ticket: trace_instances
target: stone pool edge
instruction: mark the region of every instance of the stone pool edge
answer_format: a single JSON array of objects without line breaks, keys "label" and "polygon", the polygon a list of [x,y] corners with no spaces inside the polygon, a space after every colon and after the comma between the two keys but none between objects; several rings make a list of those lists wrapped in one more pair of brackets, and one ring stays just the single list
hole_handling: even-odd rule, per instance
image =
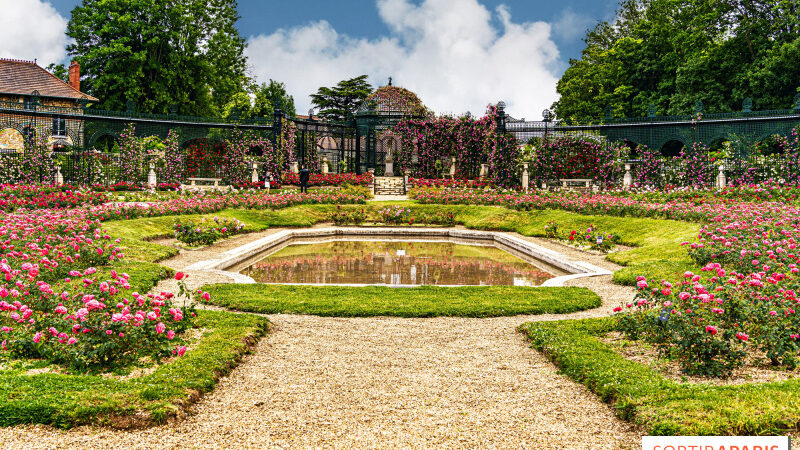
[{"label": "stone pool edge", "polygon": [[225,270],[257,255],[295,239],[312,237],[317,238],[345,236],[359,237],[388,235],[402,237],[453,238],[480,240],[502,244],[524,254],[528,257],[541,260],[570,274],[552,278],[544,282],[540,287],[562,287],[566,281],[578,278],[611,275],[611,271],[584,261],[575,261],[563,254],[511,235],[502,232],[438,228],[382,228],[328,227],[330,228],[315,228],[284,230],[222,253],[217,258],[198,262],[186,267],[185,270],[198,270],[215,272],[232,278],[236,284],[252,284],[257,283],[252,278],[238,273]]}]

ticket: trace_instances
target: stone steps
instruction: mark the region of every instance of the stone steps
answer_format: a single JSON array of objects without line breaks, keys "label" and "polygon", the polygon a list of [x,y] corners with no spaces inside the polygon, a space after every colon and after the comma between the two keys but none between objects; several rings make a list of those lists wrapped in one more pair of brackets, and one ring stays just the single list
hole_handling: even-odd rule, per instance
[{"label": "stone steps", "polygon": [[403,177],[375,177],[374,184],[375,190],[374,195],[405,195],[406,191]]}]

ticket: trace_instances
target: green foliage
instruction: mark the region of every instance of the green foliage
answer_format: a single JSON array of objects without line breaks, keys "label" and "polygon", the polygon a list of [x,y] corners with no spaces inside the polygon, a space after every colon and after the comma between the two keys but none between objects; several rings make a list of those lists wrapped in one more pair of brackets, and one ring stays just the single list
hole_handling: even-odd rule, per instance
[{"label": "green foliage", "polygon": [[272,116],[276,108],[281,110],[283,114],[291,117],[296,115],[295,105],[293,97],[286,92],[285,84],[274,80],[270,79],[268,84],[263,82],[260,86],[254,88],[255,99],[254,100],[254,106],[255,116],[260,117],[268,117]]},{"label": "green foliage", "polygon": [[177,415],[181,405],[185,406],[192,393],[205,393],[213,389],[218,379],[228,373],[248,349],[248,343],[262,336],[269,326],[267,319],[252,315],[207,311],[198,311],[197,326],[205,330],[199,342],[190,345],[190,349],[184,356],[159,366],[152,374],[126,379],[96,375],[78,375],[51,373],[29,374],[25,365],[3,365],[0,371],[0,396],[6,400],[0,404],[0,426],[38,423],[63,428],[86,425],[130,426],[132,421],[138,426],[161,422]]},{"label": "green foliage", "polygon": [[561,231],[561,227],[555,221],[551,221],[545,227],[545,237],[552,239],[566,240],[571,244],[581,246],[585,246],[595,250],[607,252],[614,248],[621,238],[615,233],[600,232],[594,224],[590,224],[585,231],[573,229],[568,233],[565,231]]},{"label": "green foliage", "polygon": [[52,74],[57,78],[65,82],[69,83],[69,73],[67,68],[62,64],[50,63],[45,69]]},{"label": "green foliage", "polygon": [[607,106],[611,107],[614,116],[641,117],[648,115],[648,106],[653,105],[661,115],[690,114],[696,101],[701,99],[707,110],[718,112],[740,111],[744,98],[753,97],[756,109],[784,109],[789,107],[796,90],[800,68],[796,63],[800,54],[799,22],[796,2],[784,0],[768,0],[760,2],[744,2],[737,0],[710,2],[699,0],[623,0],[613,23],[603,22],[587,33],[581,59],[570,60],[570,66],[556,87],[561,97],[553,106],[558,117],[568,122],[592,123],[601,119]]},{"label": "green foliage", "polygon": [[342,208],[341,205],[337,205],[336,211],[332,212],[329,217],[330,221],[334,222],[334,224],[338,226],[347,225],[358,225],[362,223],[366,220],[366,212],[364,208]]},{"label": "green foliage", "polygon": [[187,221],[182,221],[178,217],[173,225],[175,236],[178,240],[184,243],[195,246],[210,245],[217,241],[237,234],[244,233],[245,225],[237,219],[224,219],[220,220],[216,215],[212,221],[206,221],[204,217],[198,222]]},{"label": "green foliage", "polygon": [[247,83],[245,72],[246,62],[243,54],[245,43],[235,27],[238,16],[235,0],[202,1],[198,0],[85,0],[73,10],[66,34],[73,40],[67,47],[68,53],[81,64],[83,89],[100,99],[99,108],[125,111],[128,101],[133,101],[138,112],[169,113],[172,107],[177,107],[176,113],[190,115],[216,115],[234,94],[243,91]]},{"label": "green foliage", "polygon": [[367,75],[362,75],[357,77],[340,81],[335,87],[320,87],[316,93],[311,95],[312,102],[319,110],[319,116],[325,119],[337,122],[341,122],[345,120],[348,115],[353,115],[361,104],[372,92],[372,87],[367,81]]},{"label": "green foliage", "polygon": [[522,314],[561,314],[599,307],[602,301],[595,293],[585,288],[567,287],[470,286],[466,287],[450,287],[424,286],[412,288],[396,288],[379,286],[351,287],[275,285],[260,284],[248,285],[217,284],[203,287],[211,294],[210,303],[243,311],[263,313],[284,313],[342,317],[366,317],[379,316],[424,317],[448,316],[479,317],[511,316]]}]

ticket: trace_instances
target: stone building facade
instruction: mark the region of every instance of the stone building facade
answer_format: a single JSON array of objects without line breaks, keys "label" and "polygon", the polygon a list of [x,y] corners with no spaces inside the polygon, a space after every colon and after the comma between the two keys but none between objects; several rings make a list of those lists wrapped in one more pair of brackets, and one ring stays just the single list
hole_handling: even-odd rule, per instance
[{"label": "stone building facade", "polygon": [[79,117],[83,112],[82,107],[99,100],[80,91],[80,65],[73,61],[69,69],[69,84],[56,77],[33,61],[28,61],[0,58],[0,153],[16,153],[24,151],[25,137],[44,137],[53,148],[82,145],[82,132],[83,122]]}]

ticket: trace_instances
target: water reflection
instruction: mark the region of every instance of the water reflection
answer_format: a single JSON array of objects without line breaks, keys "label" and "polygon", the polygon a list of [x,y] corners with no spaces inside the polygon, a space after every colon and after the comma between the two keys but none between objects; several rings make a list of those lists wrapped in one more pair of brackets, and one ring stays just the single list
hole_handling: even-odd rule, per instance
[{"label": "water reflection", "polygon": [[457,244],[448,242],[387,242],[365,241],[335,241],[322,243],[291,245],[240,271],[262,283],[344,284],[431,285],[502,285],[535,286],[554,276],[499,248]]}]

